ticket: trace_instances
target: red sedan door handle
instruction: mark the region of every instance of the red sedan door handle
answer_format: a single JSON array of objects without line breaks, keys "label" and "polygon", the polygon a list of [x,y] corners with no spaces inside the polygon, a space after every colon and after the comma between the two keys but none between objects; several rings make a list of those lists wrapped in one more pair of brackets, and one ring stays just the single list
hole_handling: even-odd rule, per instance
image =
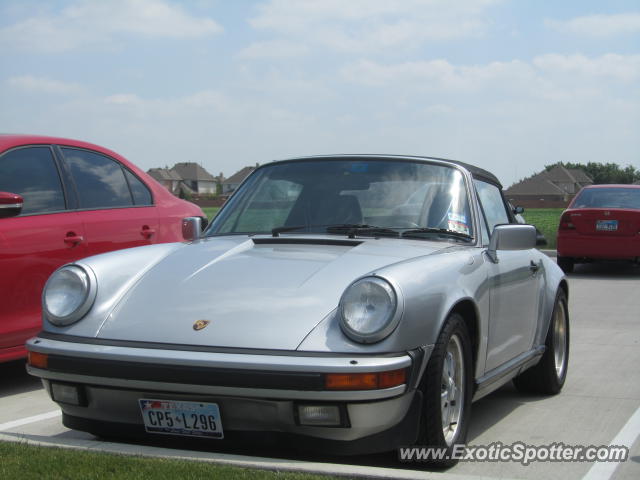
[{"label": "red sedan door handle", "polygon": [[152,229],[146,225],[142,227],[141,234],[145,239],[150,239],[155,233],[155,229]]},{"label": "red sedan door handle", "polygon": [[74,247],[83,242],[83,236],[77,235],[73,232],[68,232],[65,238],[64,237],[64,242],[70,247]]}]

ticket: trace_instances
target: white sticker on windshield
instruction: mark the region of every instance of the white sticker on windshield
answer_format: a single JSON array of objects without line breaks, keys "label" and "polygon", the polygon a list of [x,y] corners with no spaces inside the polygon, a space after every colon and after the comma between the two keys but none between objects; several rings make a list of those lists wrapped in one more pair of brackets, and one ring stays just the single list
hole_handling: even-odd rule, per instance
[{"label": "white sticker on windshield", "polygon": [[459,222],[463,224],[466,224],[466,216],[462,214],[460,214],[449,212],[448,215],[448,219],[455,222]]},{"label": "white sticker on windshield", "polygon": [[470,234],[469,227],[465,224],[461,222],[450,220],[448,222],[448,228],[449,230],[468,235]]}]

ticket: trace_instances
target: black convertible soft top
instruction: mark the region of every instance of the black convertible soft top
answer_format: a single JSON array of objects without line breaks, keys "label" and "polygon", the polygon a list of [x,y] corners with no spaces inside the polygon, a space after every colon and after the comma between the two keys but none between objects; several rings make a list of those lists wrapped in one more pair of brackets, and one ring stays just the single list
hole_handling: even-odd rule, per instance
[{"label": "black convertible soft top", "polygon": [[462,167],[469,171],[473,177],[484,180],[497,186],[501,189],[503,188],[497,177],[488,171],[470,164],[455,160],[437,157],[419,156],[415,155],[375,154],[336,154],[332,155],[318,155],[301,157],[297,157],[281,160],[277,160],[271,163],[277,163],[301,160],[335,159],[346,158],[354,159],[357,158],[363,159],[370,158],[384,159],[382,158],[395,159],[401,159],[434,160],[448,162]]}]

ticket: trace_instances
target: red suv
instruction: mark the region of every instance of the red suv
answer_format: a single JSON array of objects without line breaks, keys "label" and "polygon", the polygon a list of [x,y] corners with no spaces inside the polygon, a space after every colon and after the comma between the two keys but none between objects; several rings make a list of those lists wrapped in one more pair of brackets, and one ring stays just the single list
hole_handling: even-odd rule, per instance
[{"label": "red suv", "polygon": [[24,342],[40,329],[40,296],[46,280],[57,267],[80,258],[114,250],[157,243],[182,241],[182,218],[193,216],[205,217],[200,207],[175,197],[166,189],[123,157],[107,149],[84,142],[59,138],[25,135],[0,135],[0,362],[25,357]]}]

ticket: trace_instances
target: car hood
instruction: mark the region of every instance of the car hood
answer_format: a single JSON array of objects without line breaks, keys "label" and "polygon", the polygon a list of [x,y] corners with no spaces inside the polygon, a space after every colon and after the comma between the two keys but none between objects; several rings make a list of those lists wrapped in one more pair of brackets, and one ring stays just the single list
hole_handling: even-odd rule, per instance
[{"label": "car hood", "polygon": [[[384,239],[351,240],[325,237],[309,238],[288,236],[277,238],[218,237],[205,240],[174,251],[148,271],[127,293],[109,315],[96,335],[100,338],[176,344],[261,349],[295,349],[318,323],[336,308],[344,289],[357,278],[382,267],[414,257],[428,255],[451,246],[450,243]],[[199,330],[194,327],[200,319],[199,326],[209,323]]]}]

